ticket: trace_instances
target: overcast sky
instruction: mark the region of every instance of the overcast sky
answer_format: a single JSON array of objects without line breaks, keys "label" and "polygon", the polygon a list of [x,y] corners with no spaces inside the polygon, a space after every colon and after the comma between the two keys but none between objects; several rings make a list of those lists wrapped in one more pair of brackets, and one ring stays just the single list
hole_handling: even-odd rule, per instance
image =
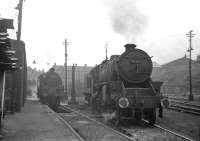
[{"label": "overcast sky", "polygon": [[[200,20],[199,16],[200,10],[200,0],[25,0],[23,10],[22,33],[22,39],[26,44],[28,64],[29,66],[36,67],[40,69],[46,69],[55,63],[59,65],[64,65],[64,40],[66,37],[69,42],[68,49],[68,64],[71,65],[74,63],[81,65],[87,64],[91,66],[98,64],[105,58],[105,45],[108,44],[108,55],[117,54],[121,54],[124,50],[124,44],[132,42],[137,44],[138,48],[145,50],[150,56],[153,56],[153,60],[160,64],[165,63],[184,56],[189,46],[188,39],[185,34],[189,32],[189,30],[193,30],[196,35],[193,39],[193,59],[196,59],[197,54],[200,54]],[[19,0],[0,0],[0,17],[17,19],[17,11],[13,8],[15,8]],[[16,38],[15,31],[9,31],[11,37]],[[35,65],[31,62],[36,61]],[[15,26],[17,22],[15,19]]]}]

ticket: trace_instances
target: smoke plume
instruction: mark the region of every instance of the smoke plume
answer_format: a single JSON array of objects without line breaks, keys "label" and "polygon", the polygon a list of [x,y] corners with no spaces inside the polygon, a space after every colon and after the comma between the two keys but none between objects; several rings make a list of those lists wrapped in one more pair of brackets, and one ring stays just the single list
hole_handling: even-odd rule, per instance
[{"label": "smoke plume", "polygon": [[111,25],[113,29],[116,33],[118,33],[124,37],[125,37],[126,40],[130,42],[135,41],[136,38],[144,31],[147,26],[147,19],[145,15],[139,11],[136,4],[136,0],[104,0],[105,4],[108,6],[110,13],[110,17],[109,17],[111,21]]}]

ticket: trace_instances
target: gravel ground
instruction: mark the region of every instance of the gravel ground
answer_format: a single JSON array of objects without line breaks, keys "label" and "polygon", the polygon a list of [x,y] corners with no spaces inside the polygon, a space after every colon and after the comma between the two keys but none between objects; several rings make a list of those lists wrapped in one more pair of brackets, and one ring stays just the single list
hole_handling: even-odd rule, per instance
[{"label": "gravel ground", "polygon": [[[164,109],[163,112],[164,117],[162,119],[157,116],[157,118],[156,123],[162,126],[168,128],[166,129],[172,130],[181,134],[182,135],[186,136],[195,140],[200,141],[200,116],[193,115],[191,114],[174,111],[175,110]],[[159,133],[158,135],[156,130],[154,133],[152,133],[152,137],[156,137],[156,136],[160,138]],[[145,130],[144,133],[145,131],[147,135],[150,131],[151,132],[147,127],[147,133]],[[87,111],[86,109],[87,113],[90,112],[88,108]],[[136,125],[137,128],[141,128],[140,127]],[[133,125],[135,126],[134,123]],[[165,139],[165,134],[164,137]],[[145,129],[144,127],[143,129]],[[139,131],[138,133],[140,133]],[[156,135],[153,135],[154,134]]]},{"label": "gravel ground", "polygon": [[87,141],[124,141],[128,140],[123,137],[119,135],[118,135],[112,131],[103,127],[102,126],[95,123],[94,122],[87,119],[81,116],[77,115],[73,113],[64,113],[60,115],[76,130],[79,133],[81,137]]},{"label": "gravel ground", "polygon": [[167,109],[165,109],[163,114],[164,116],[164,118],[163,119],[157,118],[157,122],[158,124],[170,129],[178,132],[183,134],[196,140],[200,140],[200,116],[197,116],[189,114],[179,112]]},{"label": "gravel ground", "polygon": [[135,126],[134,126],[129,129],[128,128],[128,132],[132,133],[133,135],[133,139],[135,139],[137,141],[182,141],[182,139],[171,134],[167,132],[161,130],[157,128],[145,126],[140,126],[142,125],[138,126],[139,125]]},{"label": "gravel ground", "polygon": [[[134,124],[128,127],[125,126],[121,128],[128,130],[127,131],[133,135],[133,137],[130,137],[137,141],[162,141],[160,140],[169,141],[181,141],[182,139],[162,130],[161,130],[157,128],[151,127],[143,123],[139,125],[132,123]],[[94,115],[90,113],[90,108],[85,108],[78,106],[74,108],[77,108],[87,115]],[[161,120],[163,126],[166,127],[165,124],[167,123],[168,124],[170,122],[166,121],[166,123],[164,123],[161,119],[158,118],[158,122],[161,123]],[[100,118],[99,119],[97,119],[105,123],[104,119]],[[165,116],[163,120],[168,119]],[[171,119],[171,116],[169,116],[169,119]],[[170,125],[173,127],[174,124]],[[99,114],[97,117],[100,116]],[[97,133],[101,133],[101,130],[100,132]],[[169,127],[171,126],[167,126]],[[172,128],[168,128],[170,129]],[[165,112],[164,113],[165,115]]]},{"label": "gravel ground", "polygon": [[[171,130],[175,131],[183,135],[191,138],[195,140],[200,141],[200,116],[193,115],[185,113],[183,113],[167,109],[164,109],[163,113],[164,117],[164,118],[160,119],[162,118],[157,117],[157,119],[156,123]],[[91,114],[90,109],[85,106],[79,106],[75,107],[78,108],[89,114]],[[189,103],[196,104],[200,105],[200,99],[196,100]]]}]

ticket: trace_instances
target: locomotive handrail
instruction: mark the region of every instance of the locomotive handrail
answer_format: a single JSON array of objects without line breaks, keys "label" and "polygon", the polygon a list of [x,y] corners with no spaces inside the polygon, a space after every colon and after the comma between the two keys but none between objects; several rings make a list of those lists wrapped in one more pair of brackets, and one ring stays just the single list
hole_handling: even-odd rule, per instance
[{"label": "locomotive handrail", "polygon": [[152,89],[155,94],[157,93],[154,87],[155,86],[153,86],[151,81],[149,81],[149,83]]},{"label": "locomotive handrail", "polygon": [[141,89],[152,89],[150,88],[124,88],[127,89],[138,89],[136,90]]},{"label": "locomotive handrail", "polygon": [[[151,60],[150,56],[149,58],[141,58],[129,57],[124,57],[124,59],[128,59],[137,60]],[[122,59],[123,59],[123,58],[122,57]]]},{"label": "locomotive handrail", "polygon": [[126,88],[125,87],[123,83],[124,82],[121,82],[122,90],[123,93],[122,93],[124,97],[127,93]]}]

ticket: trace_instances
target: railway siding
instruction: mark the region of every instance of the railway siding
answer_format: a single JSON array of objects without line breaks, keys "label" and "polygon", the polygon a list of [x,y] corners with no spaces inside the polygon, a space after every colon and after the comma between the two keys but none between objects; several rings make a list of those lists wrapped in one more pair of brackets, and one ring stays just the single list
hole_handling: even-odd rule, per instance
[{"label": "railway siding", "polygon": [[200,117],[196,115],[190,114],[183,112],[179,112],[172,110],[168,109],[164,109],[163,114],[164,115],[163,119],[158,118],[157,121],[158,124],[162,126],[182,134],[195,140],[199,140],[200,136]]},{"label": "railway siding", "polygon": [[[180,141],[189,139],[190,141],[192,140],[193,141],[188,135],[181,132],[182,131],[178,132],[176,131],[178,130],[173,130],[171,131],[172,128],[168,128],[168,130],[165,128],[167,123],[167,121],[165,124],[161,124],[161,126],[157,125],[154,127],[148,125],[144,122],[143,122],[139,124],[133,124],[133,126],[123,126],[119,128],[112,127],[112,130],[117,130],[116,132],[120,131],[121,133],[119,134],[125,134],[126,136],[128,135],[130,140],[144,141],[148,140],[149,141],[158,141],[162,140],[175,141]],[[75,123],[76,127],[78,122],[78,127],[82,126],[83,130],[85,129],[84,134],[90,135],[86,137],[91,139],[89,136],[94,135],[96,139],[97,138],[101,137],[101,133],[105,135],[107,138],[107,134],[105,134],[105,131],[107,130],[99,130],[99,128],[97,132],[93,133],[94,132],[88,133],[86,133],[91,131],[91,122],[86,119],[79,119],[80,117],[81,116],[77,117],[74,112],[70,113],[64,114],[61,115],[70,118],[70,122],[71,124],[73,120],[76,124]],[[81,111],[80,109],[78,110],[81,114],[84,113],[84,115],[90,116],[92,118],[99,121],[104,124],[108,125],[102,117],[103,116],[91,114],[90,112],[81,108]],[[112,138],[110,133],[109,132],[108,136]],[[115,136],[117,140],[119,140],[118,136]],[[178,133],[183,133],[181,134],[185,136],[180,136],[180,134]],[[165,130],[161,129],[164,127]]]},{"label": "railway siding", "polygon": [[65,121],[71,125],[71,126],[84,140],[89,141],[129,141],[133,139],[128,139],[118,134],[112,130],[109,129],[95,122],[94,121],[82,116],[79,114],[72,112],[67,111],[69,112],[65,113],[61,113],[59,114]]},{"label": "railway siding", "polygon": [[200,105],[196,103],[196,104],[188,102],[188,101],[179,100],[173,99],[169,99],[171,104],[170,105],[168,108],[168,109],[172,109],[173,110],[187,113],[196,115],[200,116]]}]

